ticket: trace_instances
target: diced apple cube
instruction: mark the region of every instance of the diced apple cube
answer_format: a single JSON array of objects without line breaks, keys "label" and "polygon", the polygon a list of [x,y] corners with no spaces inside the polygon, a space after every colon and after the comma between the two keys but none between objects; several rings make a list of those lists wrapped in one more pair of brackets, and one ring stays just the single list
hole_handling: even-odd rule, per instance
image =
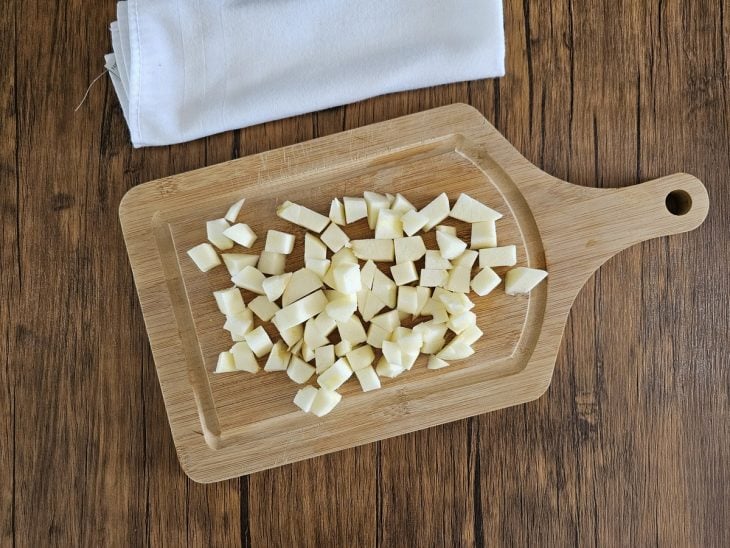
[{"label": "diced apple cube", "polygon": [[416,315],[418,308],[418,295],[415,287],[407,286],[401,286],[398,290],[397,310],[410,315]]},{"label": "diced apple cube", "polygon": [[316,373],[321,374],[334,364],[335,358],[334,345],[330,344],[317,348],[315,351],[315,355]]},{"label": "diced apple cube", "polygon": [[246,266],[256,266],[259,258],[257,255],[238,253],[225,253],[221,255],[223,261],[231,276],[233,276],[239,272]]},{"label": "diced apple cube", "polygon": [[233,355],[229,352],[221,352],[219,355],[216,367],[214,373],[223,373],[232,372],[236,371],[235,362]]},{"label": "diced apple cube", "polygon": [[402,286],[412,282],[418,280],[418,274],[415,265],[413,261],[394,264],[390,269],[394,281],[398,286]]},{"label": "diced apple cube", "polygon": [[376,368],[377,374],[382,377],[394,378],[401,374],[405,369],[397,364],[390,364],[384,356],[378,361]]},{"label": "diced apple cube", "polygon": [[[307,344],[306,340],[301,344],[300,354],[301,358],[306,362],[312,362],[315,358],[315,349],[311,347],[311,346]],[[306,327],[305,329],[305,335],[306,333]]]},{"label": "diced apple cube", "polygon": [[237,370],[244,371],[251,373],[256,373],[260,370],[256,357],[246,342],[238,342],[232,346],[230,352],[234,358],[235,366]]},{"label": "diced apple cube", "polygon": [[389,364],[395,365],[402,366],[402,351],[400,345],[396,342],[385,340],[382,344],[382,350],[383,356]]},{"label": "diced apple cube", "polygon": [[227,250],[234,246],[234,241],[224,235],[224,231],[230,227],[229,223],[224,218],[208,221],[206,222],[207,239],[220,250]]},{"label": "diced apple cube", "polygon": [[245,311],[245,305],[240,290],[236,287],[232,287],[224,290],[213,291],[213,294],[217,304],[219,311],[225,315],[229,315]]},{"label": "diced apple cube", "polygon": [[342,340],[346,340],[352,344],[353,346],[364,342],[367,340],[367,335],[358,317],[353,315],[344,321],[338,321],[337,324],[338,331]]},{"label": "diced apple cube", "polygon": [[401,219],[404,232],[409,236],[413,236],[419,232],[428,222],[429,218],[425,215],[415,210],[410,210],[403,215]]},{"label": "diced apple cube", "polygon": [[338,297],[328,302],[325,309],[326,314],[335,321],[344,321],[355,313],[357,306],[356,294],[347,295],[338,293]]},{"label": "diced apple cube", "polygon": [[421,335],[423,342],[421,349],[421,352],[428,354],[434,354],[440,351],[446,343],[445,336],[447,329],[447,325],[444,323],[435,323],[432,321],[424,322],[415,326],[413,330]]},{"label": "diced apple cube", "polygon": [[342,396],[336,392],[322,388],[317,391],[317,394],[311,406],[310,411],[312,413],[317,417],[321,417],[329,413],[338,405],[341,400]]},{"label": "diced apple cube", "polygon": [[279,310],[274,317],[274,322],[280,332],[296,325],[304,323],[310,318],[315,316],[324,310],[328,303],[327,298],[322,290],[319,290]]},{"label": "diced apple cube", "polygon": [[258,237],[246,223],[238,223],[224,230],[222,234],[240,245],[248,248],[251,247]]},{"label": "diced apple cube", "polygon": [[464,193],[462,193],[459,197],[451,210],[450,217],[470,223],[474,223],[486,221],[495,221],[502,218],[502,214],[492,209]]},{"label": "diced apple cube", "polygon": [[321,259],[323,260],[327,258],[327,249],[324,243],[320,239],[320,238],[308,232],[305,235],[304,256],[305,258],[316,259]]},{"label": "diced apple cube", "polygon": [[292,276],[292,272],[287,272],[287,273],[266,278],[262,281],[262,288],[267,298],[273,302],[282,296]]},{"label": "diced apple cube", "polygon": [[483,333],[479,327],[475,325],[471,325],[459,334],[452,340],[457,341],[471,346],[472,345],[483,336]]},{"label": "diced apple cube", "polygon": [[493,248],[497,246],[497,238],[496,225],[494,221],[486,221],[482,222],[471,224],[471,238],[470,245],[471,249],[476,249]]},{"label": "diced apple cube", "polygon": [[225,215],[224,219],[231,223],[235,223],[240,212],[245,202],[245,197],[230,206]]},{"label": "diced apple cube", "polygon": [[448,314],[445,305],[440,301],[432,297],[426,304],[421,311],[421,315],[428,315],[432,316],[432,321],[438,324],[448,322]]},{"label": "diced apple cube", "polygon": [[467,249],[460,255],[452,261],[453,267],[465,267],[471,269],[475,263],[479,255],[477,251]]},{"label": "diced apple cube", "polygon": [[335,390],[337,389],[352,376],[353,372],[346,358],[340,358],[317,378],[317,382],[320,386],[329,390]]},{"label": "diced apple cube", "polygon": [[400,326],[400,319],[397,310],[391,310],[391,311],[381,314],[372,318],[371,325],[375,325],[380,327],[389,333],[393,332],[396,328]]},{"label": "diced apple cube", "polygon": [[345,356],[353,347],[352,343],[346,340],[343,340],[335,345],[335,355],[339,358]]},{"label": "diced apple cube", "polygon": [[483,249],[479,251],[479,260],[481,268],[491,267],[512,266],[516,264],[517,260],[516,245],[508,245],[510,246],[496,247],[488,249]]},{"label": "diced apple cube", "polygon": [[338,198],[334,198],[331,203],[329,214],[329,217],[331,221],[339,225],[345,225],[346,223],[345,211],[344,207],[342,203]]},{"label": "diced apple cube", "polygon": [[250,301],[248,307],[257,317],[263,321],[270,321],[273,317],[281,308],[272,302],[265,296],[261,295],[256,297]]},{"label": "diced apple cube", "polygon": [[419,285],[425,287],[442,287],[448,280],[448,274],[446,270],[440,269],[421,269],[420,276]]},{"label": "diced apple cube", "polygon": [[320,214],[304,206],[288,201],[286,201],[277,208],[277,215],[282,218],[316,233],[321,233],[329,223],[328,217]]},{"label": "diced apple cube", "polygon": [[457,236],[457,231],[456,227],[447,225],[439,225],[435,227],[435,228],[437,232],[441,231],[455,237]]},{"label": "diced apple cube", "polygon": [[375,348],[381,348],[383,340],[387,340],[390,335],[390,332],[377,325],[370,323],[367,333],[367,338],[366,343]]},{"label": "diced apple cube", "polygon": [[267,354],[273,348],[273,343],[262,326],[260,326],[246,334],[245,341],[257,357],[261,357]]},{"label": "diced apple cube", "polygon": [[505,293],[512,295],[527,294],[543,280],[547,277],[548,273],[544,270],[522,267],[518,267],[507,272],[505,280]]},{"label": "diced apple cube", "polygon": [[331,261],[324,259],[313,259],[305,257],[304,264],[305,262],[305,267],[315,273],[319,278],[323,280],[331,265]]},{"label": "diced apple cube", "polygon": [[420,211],[420,213],[428,218],[428,222],[423,227],[424,231],[430,230],[444,220],[449,215],[450,207],[448,197],[446,193],[442,193]]},{"label": "diced apple cube", "polygon": [[359,265],[357,258],[351,249],[346,247],[344,247],[332,255],[331,261],[333,266],[338,266],[342,264],[352,264]]},{"label": "diced apple cube", "polygon": [[429,270],[447,270],[452,268],[451,262],[447,259],[443,258],[440,251],[432,250],[427,250],[425,256],[425,268]]},{"label": "diced apple cube", "polygon": [[191,248],[187,253],[199,269],[203,272],[207,272],[216,266],[220,265],[221,261],[217,253],[211,244],[207,243],[203,243]]},{"label": "diced apple cube", "polygon": [[378,268],[372,260],[368,260],[362,268],[361,271],[361,281],[363,288],[372,289],[374,280],[375,272]]},{"label": "diced apple cube", "polygon": [[274,252],[266,251],[262,251],[260,255],[257,267],[260,272],[264,274],[277,275],[285,274],[286,255]]},{"label": "diced apple cube", "polygon": [[426,253],[426,248],[421,236],[414,236],[410,237],[398,238],[394,240],[394,250],[396,263],[401,263],[411,261],[416,261],[422,258]]},{"label": "diced apple cube", "polygon": [[395,197],[394,201],[390,207],[391,210],[397,213],[401,216],[409,211],[415,210],[415,208],[405,197],[398,193]]},{"label": "diced apple cube", "polygon": [[348,245],[350,240],[346,233],[335,223],[331,223],[321,235],[321,240],[328,248],[334,252],[336,252]]},{"label": "diced apple cube", "polygon": [[474,354],[474,350],[471,346],[467,345],[460,341],[456,340],[453,340],[445,346],[436,356],[443,360],[451,360],[449,361],[464,359]]},{"label": "diced apple cube", "polygon": [[471,287],[477,295],[484,296],[488,294],[500,284],[502,280],[490,267],[485,267],[476,275],[474,277],[471,282]]},{"label": "diced apple cube", "polygon": [[245,310],[231,314],[226,315],[226,319],[223,328],[241,340],[246,334],[252,330],[254,325],[253,314],[250,309],[245,309]]},{"label": "diced apple cube", "polygon": [[319,331],[325,336],[329,336],[336,328],[336,321],[330,317],[323,311],[314,318],[314,324]]},{"label": "diced apple cube", "polygon": [[375,229],[375,238],[381,240],[399,238],[403,236],[403,231],[402,222],[399,214],[393,211],[384,209],[379,212]]},{"label": "diced apple cube", "polygon": [[286,344],[290,350],[295,344],[303,339],[303,326],[299,324],[285,330],[279,330],[279,333],[283,340]]},{"label": "diced apple cube", "polygon": [[419,286],[416,289],[417,304],[416,311],[414,314],[414,317],[419,316],[424,307],[426,303],[431,297],[431,288]]},{"label": "diced apple cube", "polygon": [[263,282],[265,278],[264,274],[260,272],[257,268],[251,266],[247,266],[231,278],[232,282],[237,286],[248,290],[258,294],[264,294],[263,287]]},{"label": "diced apple cube", "polygon": [[304,330],[304,341],[309,349],[311,349],[314,354],[316,349],[329,343],[327,336],[319,330],[314,318],[312,318],[306,322]]},{"label": "diced apple cube", "polygon": [[392,239],[361,239],[351,241],[353,254],[359,259],[366,260],[372,260],[377,262],[386,261],[393,261],[394,257],[394,247]]},{"label": "diced apple cube", "polygon": [[466,310],[470,310],[476,305],[469,299],[467,295],[463,293],[455,293],[444,290],[437,293],[434,291],[434,297],[442,302],[445,306],[449,314],[457,314]]},{"label": "diced apple cube", "polygon": [[346,355],[347,360],[352,370],[355,371],[368,367],[375,361],[375,355],[371,346],[366,344],[348,352]]},{"label": "diced apple cube", "polygon": [[444,287],[448,290],[456,292],[468,293],[470,289],[471,267],[456,266],[450,271],[448,280]]},{"label": "diced apple cube", "polygon": [[263,370],[268,372],[279,371],[286,371],[292,356],[290,352],[287,349],[282,341],[277,341],[273,346],[269,354]]},{"label": "diced apple cube", "polygon": [[367,392],[381,388],[380,380],[373,367],[369,366],[368,367],[356,370],[355,369],[355,374],[362,388],[363,392]]},{"label": "diced apple cube", "polygon": [[342,293],[349,294],[358,293],[362,288],[360,273],[360,269],[358,265],[345,263],[336,266],[333,271],[333,276],[335,284],[335,289]]},{"label": "diced apple cube", "polygon": [[348,224],[352,223],[367,217],[367,204],[363,198],[355,197],[343,197],[346,222]]},{"label": "diced apple cube", "polygon": [[463,253],[466,248],[466,243],[461,240],[457,237],[452,235],[445,231],[440,230],[436,232],[437,239],[437,243],[442,256],[447,259],[454,259]]},{"label": "diced apple cube", "polygon": [[449,366],[450,364],[442,359],[441,359],[434,355],[430,355],[427,364],[427,368],[433,370],[444,368]]},{"label": "diced apple cube", "polygon": [[305,412],[310,412],[313,403],[316,397],[318,392],[317,388],[310,386],[306,386],[301,389],[297,391],[293,401],[295,405]]},{"label": "diced apple cube", "polygon": [[367,292],[366,300],[364,308],[361,314],[364,321],[369,322],[376,315],[385,307],[385,303],[382,302],[379,297],[370,291],[366,290]]},{"label": "diced apple cube", "polygon": [[397,287],[393,280],[381,271],[377,269],[374,274],[373,285],[373,292],[387,307],[392,308],[396,307]]},{"label": "diced apple cube", "polygon": [[291,278],[287,284],[282,297],[282,305],[286,306],[319,289],[323,286],[323,282],[317,274],[306,268],[302,268],[293,273]]},{"label": "diced apple cube", "polygon": [[310,379],[315,372],[315,368],[307,363],[302,359],[297,356],[292,356],[288,366],[286,370],[287,374],[291,380],[298,384],[304,384]]},{"label": "diced apple cube", "polygon": [[369,191],[364,191],[364,198],[367,205],[367,211],[368,223],[370,230],[375,229],[379,212],[380,210],[389,208],[391,202],[387,197],[381,194]]},{"label": "diced apple cube", "polygon": [[451,316],[448,325],[449,329],[455,333],[460,334],[469,327],[476,325],[476,315],[471,311],[466,311],[459,314]]},{"label": "diced apple cube", "polygon": [[286,255],[290,254],[293,250],[295,242],[295,236],[291,234],[275,230],[268,230],[265,245],[265,251]]}]

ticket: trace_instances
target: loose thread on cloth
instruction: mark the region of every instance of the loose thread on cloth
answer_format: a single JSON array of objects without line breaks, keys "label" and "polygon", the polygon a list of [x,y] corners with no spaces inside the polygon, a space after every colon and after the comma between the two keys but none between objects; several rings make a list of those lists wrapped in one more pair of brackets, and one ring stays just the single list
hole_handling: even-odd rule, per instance
[{"label": "loose thread on cloth", "polygon": [[105,68],[104,71],[94,78],[89,85],[86,90],[86,91],[77,107],[74,109],[74,113],[78,111],[86,100],[87,99],[91,89],[97,81],[101,78],[108,72],[109,72],[109,68]]}]

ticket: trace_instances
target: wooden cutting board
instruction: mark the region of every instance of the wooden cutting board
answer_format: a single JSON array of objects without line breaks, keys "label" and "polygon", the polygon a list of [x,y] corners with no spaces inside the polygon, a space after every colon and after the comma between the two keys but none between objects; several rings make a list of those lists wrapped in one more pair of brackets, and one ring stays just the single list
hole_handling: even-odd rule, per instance
[{"label": "wooden cutting board", "polygon": [[[144,184],[129,191],[120,205],[121,222],[178,456],[185,472],[196,482],[213,482],[534,400],[548,389],[568,312],[581,287],[601,264],[619,251],[644,240],[689,231],[700,225],[708,214],[708,195],[702,183],[690,175],[678,174],[625,189],[604,190],[574,186],[546,174],[522,157],[475,109],[465,105],[452,105]],[[484,299],[475,299],[479,325],[485,334],[472,357],[439,371],[426,370],[421,359],[412,370],[394,379],[383,379],[383,389],[365,394],[353,380],[342,387],[343,401],[330,415],[320,418],[299,412],[291,402],[297,387],[282,373],[212,375],[218,353],[231,345],[211,292],[231,285],[227,271],[221,266],[206,274],[200,273],[186,255],[188,249],[205,240],[205,221],[221,217],[232,202],[247,198],[241,218],[263,237],[269,228],[295,232],[300,243],[303,232],[275,216],[275,205],[289,199],[327,214],[332,196],[361,195],[364,190],[402,193],[419,208],[444,190],[452,201],[463,191],[505,214],[498,224],[500,244],[518,244],[518,265],[547,269],[550,277],[527,297],[507,297],[501,288]],[[370,234],[365,221],[345,228],[353,240]],[[288,259],[288,271],[302,264],[301,244]],[[259,253],[265,239],[261,236],[251,252]],[[453,223],[467,239],[467,227]]]}]

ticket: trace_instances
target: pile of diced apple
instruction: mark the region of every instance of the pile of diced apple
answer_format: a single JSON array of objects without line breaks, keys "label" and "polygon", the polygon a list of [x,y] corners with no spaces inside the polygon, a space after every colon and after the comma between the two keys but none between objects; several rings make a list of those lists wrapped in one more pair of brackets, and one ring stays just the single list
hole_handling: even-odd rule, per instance
[{"label": "pile of diced apple", "polygon": [[[230,350],[220,353],[215,373],[258,372],[261,358],[266,372],[281,371],[301,387],[293,401],[302,410],[323,417],[342,400],[337,390],[354,375],[364,392],[381,388],[380,377],[393,378],[411,369],[421,354],[428,355],[427,369],[440,369],[474,354],[473,344],[482,336],[469,292],[484,298],[503,281],[492,267],[515,267],[517,260],[516,245],[497,246],[496,223],[503,215],[463,193],[452,206],[444,192],[419,211],[404,196],[365,192],[363,197],[333,198],[328,216],[287,200],[277,208],[276,215],[307,230],[304,237],[304,267],[292,272],[286,271],[287,256],[295,249],[295,235],[269,229],[261,255],[229,252],[236,244],[249,249],[258,237],[247,224],[237,222],[244,200],[234,203],[223,218],[207,222],[207,242],[194,247],[187,253],[203,273],[223,263],[231,274],[232,286],[213,293],[234,344]],[[544,270],[520,267],[507,271],[504,290],[508,295],[527,294],[548,275]],[[351,240],[342,227],[366,218],[374,238]],[[449,217],[471,224],[470,243],[458,238],[455,227],[440,224]],[[420,233],[435,230],[437,249],[428,250]],[[281,338],[273,342],[260,322],[271,322]],[[245,304],[241,288],[258,295]],[[471,276],[477,259],[480,263],[475,275]],[[407,319],[412,327],[401,326]]]}]

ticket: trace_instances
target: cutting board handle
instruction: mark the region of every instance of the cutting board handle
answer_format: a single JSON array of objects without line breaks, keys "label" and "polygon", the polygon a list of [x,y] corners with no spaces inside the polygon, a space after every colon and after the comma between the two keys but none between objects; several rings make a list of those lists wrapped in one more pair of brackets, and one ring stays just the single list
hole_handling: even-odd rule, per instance
[{"label": "cutting board handle", "polygon": [[[525,195],[534,215],[543,241],[548,271],[555,264],[560,274],[570,275],[580,287],[605,261],[622,250],[646,240],[690,231],[701,225],[709,212],[709,198],[705,185],[692,175],[680,173],[622,189],[600,189],[581,187],[554,179],[549,183],[533,184]],[[544,207],[547,202],[553,207]]]}]

